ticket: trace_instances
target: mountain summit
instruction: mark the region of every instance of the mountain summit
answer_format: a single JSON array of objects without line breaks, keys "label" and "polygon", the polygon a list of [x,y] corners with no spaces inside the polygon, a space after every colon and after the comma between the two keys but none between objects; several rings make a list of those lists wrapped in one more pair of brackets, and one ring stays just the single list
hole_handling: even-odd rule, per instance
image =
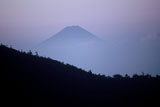
[{"label": "mountain summit", "polygon": [[62,44],[62,43],[66,45],[72,43],[76,44],[86,42],[97,41],[99,40],[95,35],[91,33],[79,26],[69,26],[67,27],[66,27],[59,32],[43,42],[42,45],[58,45]]}]

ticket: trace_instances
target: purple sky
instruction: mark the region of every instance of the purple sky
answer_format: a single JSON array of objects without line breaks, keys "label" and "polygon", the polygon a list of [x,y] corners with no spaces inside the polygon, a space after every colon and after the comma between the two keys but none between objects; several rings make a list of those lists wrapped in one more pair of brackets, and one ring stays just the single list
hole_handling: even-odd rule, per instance
[{"label": "purple sky", "polygon": [[74,25],[78,25],[83,27],[89,31],[100,37],[105,38],[112,36],[119,36],[126,35],[130,36],[137,35],[147,35],[155,33],[160,33],[160,0],[0,0],[0,42],[11,44],[15,46],[27,46],[38,43],[48,38],[66,26]]}]

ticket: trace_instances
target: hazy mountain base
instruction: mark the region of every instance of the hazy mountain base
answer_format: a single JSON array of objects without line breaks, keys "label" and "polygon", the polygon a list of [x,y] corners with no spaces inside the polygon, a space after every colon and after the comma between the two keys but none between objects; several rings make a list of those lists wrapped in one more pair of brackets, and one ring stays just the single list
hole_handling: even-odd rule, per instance
[{"label": "hazy mountain base", "polygon": [[142,75],[140,76],[136,75],[132,78],[127,76],[123,77],[119,75],[115,75],[114,78],[102,76],[95,75],[90,72],[86,72],[73,66],[69,65],[65,65],[57,61],[47,58],[39,57],[38,55],[34,56],[30,53],[19,52],[13,49],[8,48],[4,46],[0,46],[0,63],[1,67],[0,67],[2,83],[1,85],[2,89],[2,93],[1,98],[2,96],[1,104],[16,106],[38,106],[36,107],[43,106],[63,106],[61,105],[70,106],[112,106],[110,107],[117,106],[138,106],[142,107],[151,106],[159,106],[158,99],[160,92],[160,76],[154,77]]},{"label": "hazy mountain base", "polygon": [[134,73],[141,74],[141,72],[148,73],[153,75],[160,74],[160,35],[154,36],[155,35],[144,37],[143,38],[135,35],[125,36],[120,36],[112,37],[106,36],[106,41],[102,40],[98,38],[93,34],[82,28],[78,26],[73,26],[71,27],[67,27],[63,29],[59,32],[40,44],[35,50],[38,51],[39,54],[43,56],[48,56],[52,58],[63,62],[66,63],[72,64],[80,68],[82,68],[86,70],[92,69],[93,72],[98,74],[99,73],[109,75],[107,74],[112,75],[117,73],[133,75]]}]

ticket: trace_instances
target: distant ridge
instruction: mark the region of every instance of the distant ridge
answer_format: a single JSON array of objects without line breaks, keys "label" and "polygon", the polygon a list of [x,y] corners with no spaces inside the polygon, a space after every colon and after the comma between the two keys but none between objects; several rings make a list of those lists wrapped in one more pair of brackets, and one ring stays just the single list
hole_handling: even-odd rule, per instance
[{"label": "distant ridge", "polygon": [[106,105],[110,107],[128,107],[128,105],[131,107],[145,107],[149,105],[155,107],[159,105],[160,85],[160,76],[154,77],[149,76],[151,75],[134,75],[132,78],[128,76],[122,77],[121,75],[117,74],[113,77],[102,75],[96,75],[91,72],[92,71],[86,72],[83,70],[76,67],[53,60],[49,58],[45,58],[38,55],[34,55],[30,52],[26,53],[17,51],[11,48],[8,48],[4,46],[0,46],[0,62],[1,68],[0,66],[1,88],[1,103],[8,106],[10,105],[18,107],[28,107],[32,106],[37,107],[58,107],[65,104],[67,106],[71,107],[76,105],[86,107],[102,107]]}]

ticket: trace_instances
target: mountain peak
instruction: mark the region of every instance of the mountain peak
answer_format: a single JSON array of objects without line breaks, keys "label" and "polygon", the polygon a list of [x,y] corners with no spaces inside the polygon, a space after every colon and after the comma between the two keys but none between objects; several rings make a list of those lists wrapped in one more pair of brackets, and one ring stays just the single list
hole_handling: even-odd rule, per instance
[{"label": "mountain peak", "polygon": [[64,45],[68,44],[72,44],[70,43],[74,44],[72,43],[76,44],[84,42],[96,41],[99,40],[95,35],[89,32],[83,28],[79,26],[68,26],[64,28],[56,34],[54,35],[50,38],[43,42],[43,44],[47,44],[47,45],[49,44],[53,46],[54,44],[54,46],[58,44],[58,45],[61,44],[66,44]]},{"label": "mountain peak", "polygon": [[77,25],[73,25],[71,26],[64,27],[68,29],[74,28],[78,28],[82,29],[83,28]]},{"label": "mountain peak", "polygon": [[[72,26],[68,26],[66,27],[62,30],[59,32],[65,31],[72,32],[72,33],[76,32],[77,33],[76,31],[86,32],[88,32],[88,31],[81,27],[77,25],[75,26],[76,25]],[[79,33],[80,32],[78,32],[78,33]]]},{"label": "mountain peak", "polygon": [[95,35],[89,32],[83,28],[79,26],[68,26],[64,28],[56,34],[54,35],[50,38],[48,39],[53,39],[57,38],[62,39],[75,39],[73,38],[79,39],[83,39],[81,38],[85,39],[83,38],[88,39],[90,39],[88,38],[93,39],[93,38],[96,39],[97,37]]}]

